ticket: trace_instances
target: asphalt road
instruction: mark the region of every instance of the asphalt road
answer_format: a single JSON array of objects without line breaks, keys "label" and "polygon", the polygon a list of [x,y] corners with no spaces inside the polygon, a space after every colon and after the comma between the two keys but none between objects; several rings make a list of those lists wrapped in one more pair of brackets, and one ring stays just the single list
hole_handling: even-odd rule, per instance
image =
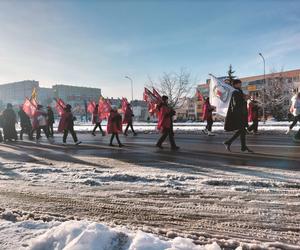
[{"label": "asphalt road", "polygon": [[110,136],[101,137],[98,133],[96,137],[86,133],[82,133],[78,135],[83,144],[74,147],[72,139],[68,137],[70,145],[64,146],[61,145],[61,139],[60,134],[56,136],[54,145],[47,145],[44,138],[44,143],[37,147],[50,147],[67,152],[79,154],[101,156],[109,157],[130,162],[159,161],[167,161],[176,164],[176,168],[181,163],[186,166],[185,171],[197,171],[197,166],[219,168],[231,170],[235,171],[233,167],[238,171],[238,166],[252,166],[284,169],[293,170],[300,170],[300,144],[293,142],[291,136],[281,135],[251,135],[247,136],[247,146],[252,149],[255,153],[245,153],[240,151],[240,143],[238,138],[231,147],[232,152],[227,151],[222,143],[231,135],[228,133],[220,133],[214,137],[210,137],[200,134],[176,134],[176,142],[180,149],[179,151],[171,151],[167,140],[164,145],[164,149],[158,149],[155,145],[159,137],[159,134],[140,134],[136,136],[129,135],[128,137],[121,136],[121,141],[125,144],[125,148],[111,147],[108,146]]}]

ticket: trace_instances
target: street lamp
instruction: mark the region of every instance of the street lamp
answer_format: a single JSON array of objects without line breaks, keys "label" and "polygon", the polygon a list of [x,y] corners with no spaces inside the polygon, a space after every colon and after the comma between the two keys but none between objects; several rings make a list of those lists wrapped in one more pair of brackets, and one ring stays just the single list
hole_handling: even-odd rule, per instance
[{"label": "street lamp", "polygon": [[265,86],[266,82],[265,73],[265,59],[263,55],[261,54],[263,53],[259,53],[259,56],[262,58],[264,67],[264,78],[263,93],[263,120],[265,124]]},{"label": "street lamp", "polygon": [[128,77],[130,76],[125,76],[125,78],[129,79],[131,83],[131,99],[133,102],[133,82],[132,78]]}]

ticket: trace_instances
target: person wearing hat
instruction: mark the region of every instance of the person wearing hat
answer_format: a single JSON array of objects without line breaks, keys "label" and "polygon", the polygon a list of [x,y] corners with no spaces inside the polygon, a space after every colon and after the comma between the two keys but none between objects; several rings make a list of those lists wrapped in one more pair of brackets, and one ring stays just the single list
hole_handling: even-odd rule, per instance
[{"label": "person wearing hat", "polygon": [[108,118],[107,127],[107,133],[110,134],[111,134],[110,142],[109,146],[114,146],[113,144],[113,140],[115,136],[120,148],[121,147],[124,146],[121,142],[119,138],[119,133],[122,133],[122,118],[120,114],[118,112],[117,107],[113,106],[111,110]]},{"label": "person wearing hat", "polygon": [[18,138],[17,133],[15,126],[15,125],[17,122],[17,118],[15,113],[13,109],[13,107],[11,103],[9,103],[8,102],[7,107],[4,111],[3,110],[2,117],[3,136],[4,141],[10,141],[15,140],[15,142]]},{"label": "person wearing hat", "polygon": [[127,124],[126,128],[124,132],[124,135],[127,136],[127,132],[130,126],[132,132],[133,132],[134,137],[135,136],[138,134],[134,131],[133,124],[133,119],[134,115],[130,104],[128,102],[125,112],[123,122],[123,124]]},{"label": "person wearing hat", "polygon": [[48,126],[49,136],[53,137],[54,136],[53,125],[55,121],[54,117],[54,113],[50,105],[49,107],[48,105],[47,110],[47,118]]},{"label": "person wearing hat", "polygon": [[72,111],[72,106],[69,104],[67,104],[65,110],[64,108],[64,112],[61,117],[58,128],[58,132],[63,132],[63,144],[66,145],[66,142],[69,132],[71,133],[75,145],[78,145],[82,143],[82,142],[78,140],[76,132],[74,130],[74,120],[76,120],[76,117],[73,116]]},{"label": "person wearing hat", "polygon": [[158,147],[163,150],[162,144],[168,136],[170,141],[171,149],[174,150],[178,150],[179,148],[176,144],[175,142],[173,128],[172,118],[175,114],[174,110],[168,106],[168,97],[164,95],[163,97],[162,95],[162,101],[158,106],[157,108],[159,112],[158,115],[158,123],[157,127],[158,129],[162,134],[156,145]]},{"label": "person wearing hat", "polygon": [[32,135],[35,130],[36,132],[36,141],[38,142],[41,137],[41,131],[42,129],[47,139],[51,142],[53,141],[51,139],[50,141],[49,135],[47,119],[47,113],[43,110],[43,106],[39,104],[37,105],[37,109],[35,112],[33,116],[33,119],[32,128],[33,126]]},{"label": "person wearing hat", "polygon": [[28,134],[29,140],[31,140],[33,139],[32,132],[32,128],[31,121],[28,115],[24,112],[23,107],[24,106],[20,106],[19,112],[18,113],[20,120],[20,124],[21,128],[20,133],[20,140],[23,140],[23,135],[24,133]]},{"label": "person wearing hat", "polygon": [[236,89],[233,91],[225,121],[224,127],[225,131],[235,131],[234,135],[223,143],[228,151],[231,151],[230,146],[239,136],[241,141],[241,151],[243,152],[247,151],[248,152],[253,152],[246,145],[246,129],[248,126],[248,120],[247,103],[245,99],[244,94],[241,88],[242,84],[241,80],[237,79],[233,79],[233,87]]}]

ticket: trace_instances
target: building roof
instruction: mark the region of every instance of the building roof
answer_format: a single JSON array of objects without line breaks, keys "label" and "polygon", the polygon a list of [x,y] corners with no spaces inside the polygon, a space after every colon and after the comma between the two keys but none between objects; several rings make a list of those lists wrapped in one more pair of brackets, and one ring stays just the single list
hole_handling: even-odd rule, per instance
[{"label": "building roof", "polygon": [[[265,75],[266,78],[277,77],[285,77],[287,78],[296,77],[300,76],[300,69],[296,69],[296,70],[285,71],[281,72],[271,73]],[[253,81],[260,80],[264,79],[264,75],[255,75],[257,76],[244,77],[239,79],[243,82],[248,82]]]}]

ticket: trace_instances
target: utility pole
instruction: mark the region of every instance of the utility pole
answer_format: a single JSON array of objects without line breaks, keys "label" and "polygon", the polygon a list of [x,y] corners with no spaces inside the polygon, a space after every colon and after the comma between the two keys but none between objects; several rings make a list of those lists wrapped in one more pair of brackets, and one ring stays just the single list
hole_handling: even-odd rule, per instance
[{"label": "utility pole", "polygon": [[266,120],[265,117],[265,90],[266,84],[265,69],[265,59],[263,55],[261,54],[263,53],[259,53],[259,56],[262,58],[264,67],[264,81],[262,90],[263,92],[263,118],[264,124]]},{"label": "utility pole", "polygon": [[133,82],[132,78],[128,77],[130,76],[125,76],[125,78],[129,79],[131,83],[131,101],[133,101]]}]

